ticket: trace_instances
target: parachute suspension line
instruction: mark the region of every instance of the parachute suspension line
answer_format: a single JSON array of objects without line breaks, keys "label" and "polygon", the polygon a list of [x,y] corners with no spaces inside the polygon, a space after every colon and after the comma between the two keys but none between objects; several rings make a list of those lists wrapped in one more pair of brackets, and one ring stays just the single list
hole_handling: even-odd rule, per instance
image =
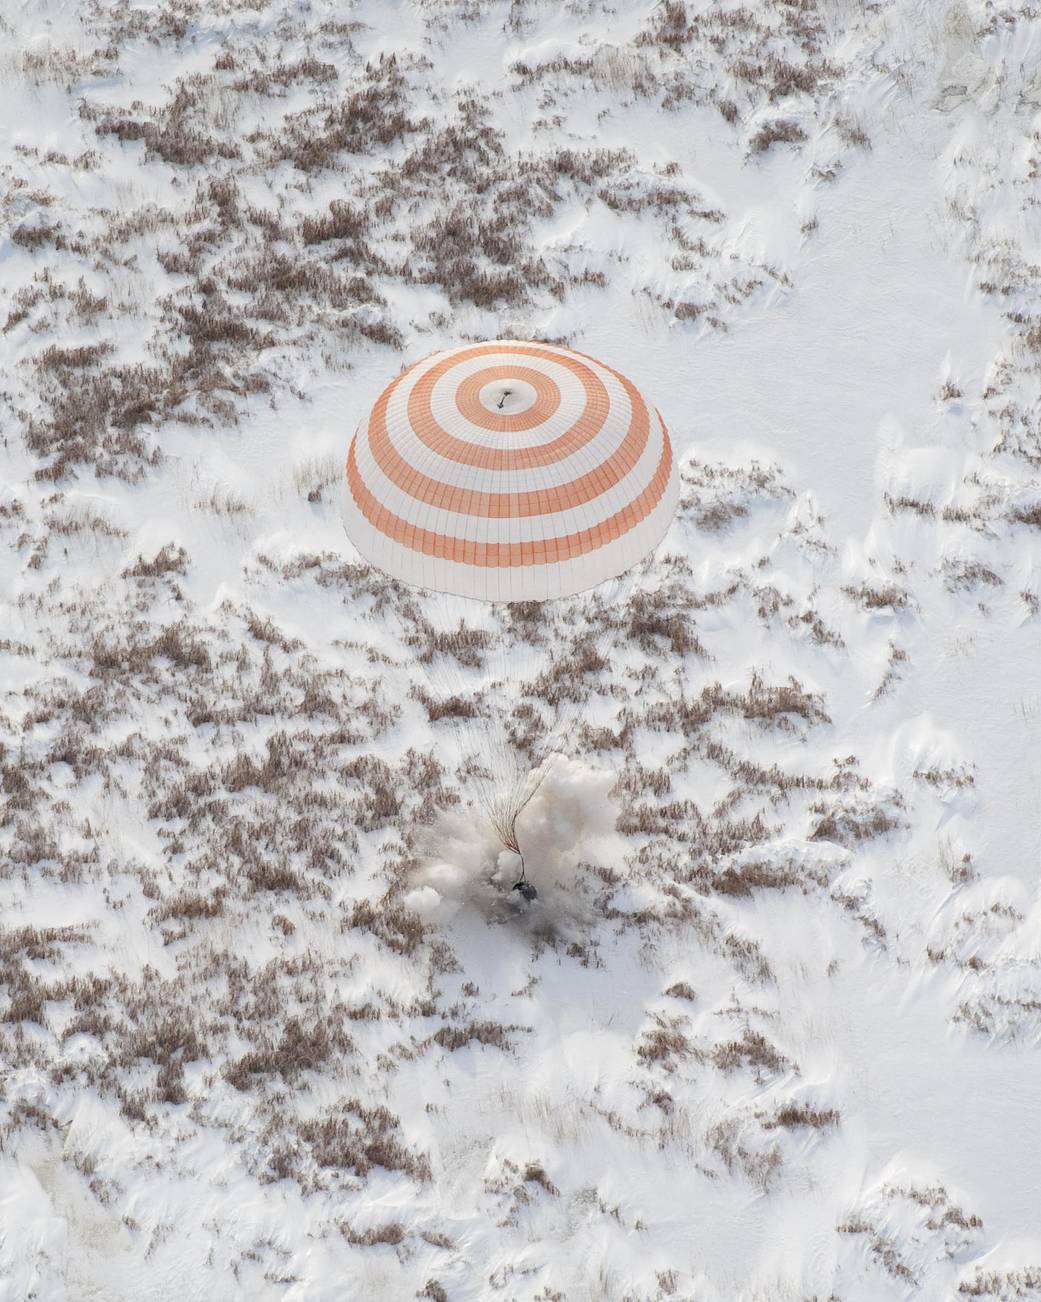
[{"label": "parachute suspension line", "polygon": [[495,794],[487,807],[491,821],[503,845],[521,858],[523,868],[524,861],[516,828],[517,819],[537,792],[550,769],[552,757],[548,757],[535,770],[527,773],[521,781],[516,781],[508,788]]},{"label": "parachute suspension line", "polygon": [[[560,754],[570,752],[574,725],[584,706],[579,693],[570,692],[540,709],[539,731],[533,746],[521,750],[509,733],[515,705],[525,699],[518,689],[537,678],[552,665],[553,644],[535,645],[504,630],[496,619],[489,644],[482,648],[482,668],[467,667],[451,649],[440,648],[423,665],[424,676],[443,710],[438,728],[447,724],[456,744],[457,761],[468,768],[464,778],[504,847],[520,856],[516,822],[547,778]],[[595,604],[585,612],[585,643],[595,660],[611,659],[618,630],[610,616],[624,601],[635,577],[646,566],[639,566],[600,587]],[[441,633],[449,636],[469,624],[476,603],[450,594],[436,594],[434,605],[425,609],[426,618],[433,617]],[[402,624],[406,642],[416,632]],[[474,707],[474,694],[480,697],[479,707]],[[546,604],[553,611],[555,601]]]},{"label": "parachute suspension line", "polygon": [[518,851],[521,863],[520,876],[513,884],[512,891],[517,892],[524,901],[530,903],[538,897],[538,892],[535,886],[527,880],[525,864],[523,855]]},{"label": "parachute suspension line", "polygon": [[[425,697],[439,742],[437,756],[449,766],[462,766],[460,777],[486,815],[503,847],[520,856],[524,881],[524,862],[517,835],[516,821],[540,789],[561,754],[571,753],[575,722],[583,710],[582,693],[571,690],[554,699],[534,694],[530,700],[540,702],[533,741],[520,746],[511,734],[516,704],[530,699],[520,690],[551,669],[560,652],[553,638],[533,643],[505,625],[501,614],[486,623],[488,608],[467,598],[427,591],[433,602],[421,601],[422,616],[442,637],[417,664],[432,694]],[[596,660],[611,660],[618,631],[616,613],[624,604],[636,576],[647,569],[647,562],[600,586],[593,604],[577,612],[564,609],[564,625],[573,628]],[[479,650],[480,663],[466,663],[467,641],[452,645],[452,635],[482,629],[491,637]],[[416,646],[417,626],[392,605],[403,646]],[[553,600],[545,604],[553,626],[561,621]]]},{"label": "parachute suspension line", "polygon": [[[507,648],[502,639],[494,636],[482,651],[491,673],[460,660],[456,648],[440,646],[421,666],[433,695],[426,700],[439,730],[446,724],[455,744],[455,763],[465,765],[463,782],[470,787],[505,848],[513,850],[516,845],[515,821],[522,808],[529,802],[540,781],[532,782],[531,763],[517,754],[508,736],[506,722],[511,713],[510,691],[519,677],[514,648]],[[434,604],[425,606],[424,615],[447,638],[468,623],[477,603],[447,594],[432,593]],[[406,645],[415,640],[416,629],[399,615],[400,636]],[[445,759],[445,735],[442,731],[441,757]],[[479,706],[475,706],[474,695],[481,697]]]},{"label": "parachute suspension line", "polygon": [[[487,608],[450,594],[433,594],[434,602],[425,606],[424,615],[441,635],[440,644],[429,659],[423,658],[422,671],[434,696],[426,699],[439,730],[447,725],[455,743],[455,762],[464,765],[462,778],[484,810],[504,847],[518,853],[515,824],[518,816],[542,783],[544,755],[519,752],[510,735],[516,685],[532,676],[538,667],[529,648],[504,635],[497,621],[481,651],[481,664],[467,664],[465,654],[469,644],[464,640],[454,647],[449,640],[464,628],[473,630],[472,615],[487,615]],[[415,642],[415,629],[400,619],[402,640]],[[447,739],[442,730],[441,755]],[[477,628],[485,621],[479,618]]]}]

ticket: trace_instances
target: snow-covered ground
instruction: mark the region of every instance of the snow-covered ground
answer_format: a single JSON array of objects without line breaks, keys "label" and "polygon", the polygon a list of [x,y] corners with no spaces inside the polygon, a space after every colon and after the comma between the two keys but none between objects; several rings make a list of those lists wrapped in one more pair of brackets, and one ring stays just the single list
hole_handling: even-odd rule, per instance
[{"label": "snow-covered ground", "polygon": [[[574,3],[26,0],[0,7],[0,779],[0,1300],[361,1299],[775,1302],[1041,1298],[1038,1098],[1041,1057],[1041,12],[1021,0]],[[427,605],[358,562],[337,513],[340,464],[352,428],[401,365],[438,348],[486,336],[559,339],[625,370],[664,414],[682,464],[683,503],[656,565],[620,608],[567,610],[516,636],[543,640],[563,669],[540,697],[570,692],[581,724],[520,823],[537,903],[511,903],[511,873],[455,765],[452,735],[424,706]],[[614,649],[603,673],[572,673],[569,615],[614,623]],[[498,618],[473,614],[475,659]]]}]

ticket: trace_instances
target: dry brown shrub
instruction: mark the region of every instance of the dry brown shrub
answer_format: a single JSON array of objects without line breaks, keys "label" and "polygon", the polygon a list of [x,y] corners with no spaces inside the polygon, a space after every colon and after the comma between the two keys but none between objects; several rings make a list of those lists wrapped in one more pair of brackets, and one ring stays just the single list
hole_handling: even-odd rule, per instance
[{"label": "dry brown shrub", "polygon": [[166,899],[158,906],[150,911],[149,915],[156,923],[172,919],[196,920],[202,918],[209,919],[220,915],[224,908],[224,892],[219,890],[209,897],[189,890],[183,890]]},{"label": "dry brown shrub", "polygon": [[685,4],[680,0],[665,0],[662,4],[656,7],[651,27],[640,32],[636,38],[636,46],[653,45],[660,45],[675,51],[680,50],[691,38],[697,26],[689,21]]},{"label": "dry brown shrub", "polygon": [[[836,120],[835,124],[841,138],[847,146],[871,150],[871,140],[863,128],[855,119],[848,115],[840,115]],[[945,381],[944,391],[955,390],[945,395],[951,397],[961,397],[961,392],[949,381]]]},{"label": "dry brown shrub", "polygon": [[35,365],[40,371],[59,371],[79,369],[96,365],[114,350],[111,343],[103,342],[97,344],[66,348],[50,345],[36,358]]},{"label": "dry brown shrub", "polygon": [[540,673],[536,679],[524,688],[525,694],[536,697],[555,707],[566,701],[576,702],[585,699],[593,688],[584,680],[587,675],[601,676],[608,667],[608,663],[598,651],[594,641],[588,637],[581,637],[560,652],[551,667]]},{"label": "dry brown shrub", "polygon": [[971,561],[952,556],[943,561],[941,568],[943,573],[943,582],[950,592],[962,592],[975,587],[1002,587],[1006,580],[980,561]]},{"label": "dry brown shrub", "polygon": [[301,227],[301,235],[305,246],[335,240],[357,240],[363,238],[369,228],[369,218],[361,208],[357,208],[342,200],[333,200],[325,216],[319,217],[305,217]]},{"label": "dry brown shrub", "polygon": [[28,927],[0,929],[0,964],[6,965],[16,960],[50,961],[56,962],[62,959],[61,945],[84,943],[87,938],[86,928],[69,926],[59,927]]},{"label": "dry brown shrub", "polygon": [[[833,80],[841,76],[842,69],[826,60],[794,64],[774,54],[762,60],[740,59],[731,64],[730,71],[736,79],[765,88],[770,102],[795,94],[812,94],[822,82]],[[793,137],[785,135],[784,139],[803,139],[804,135]],[[793,125],[785,123],[773,123],[771,127]]]},{"label": "dry brown shrub", "polygon": [[788,864],[773,865],[766,862],[753,862],[739,865],[730,865],[715,871],[707,866],[700,866],[690,880],[702,891],[737,897],[750,897],[755,890],[782,890],[795,886],[805,890],[807,878]]},{"label": "dry brown shrub", "polygon": [[424,130],[428,121],[412,119],[409,115],[410,88],[394,54],[381,54],[377,61],[365,64],[360,86],[327,110],[319,127],[312,114],[301,114],[285,120],[283,130],[266,141],[272,160],[281,159],[291,162],[299,171],[312,174],[335,165],[341,153],[364,154],[379,152],[406,136]]},{"label": "dry brown shrub", "polygon": [[11,242],[32,252],[49,245],[59,250],[68,247],[59,227],[43,221],[35,223],[21,223],[10,235]]},{"label": "dry brown shrub", "polygon": [[698,812],[692,801],[675,801],[659,806],[643,803],[625,806],[618,815],[615,825],[617,831],[624,836],[642,835],[654,837],[668,835],[681,840],[688,840]]},{"label": "dry brown shrub", "polygon": [[579,748],[587,752],[595,751],[599,752],[619,749],[625,751],[631,745],[632,730],[626,723],[617,733],[608,727],[594,728],[583,722],[579,728]]},{"label": "dry brown shrub", "polygon": [[320,1070],[333,1055],[341,1055],[353,1048],[348,1038],[341,1035],[331,1035],[325,1023],[317,1020],[310,1026],[305,1026],[296,1018],[289,1018],[285,1024],[281,1037],[277,1042],[251,1050],[236,1061],[227,1065],[223,1073],[226,1080],[239,1091],[247,1091],[255,1085],[256,1079],[277,1076],[288,1084],[296,1082],[302,1073]]},{"label": "dry brown shrub", "polygon": [[266,756],[261,764],[241,751],[224,769],[222,775],[225,790],[236,792],[252,787],[271,793],[277,793],[283,785],[293,778],[303,758],[300,749],[285,731],[281,731],[266,739]]},{"label": "dry brown shrub", "polygon": [[53,384],[43,390],[44,415],[31,417],[26,426],[26,441],[31,452],[54,459],[36,472],[36,479],[61,479],[74,465],[91,463],[103,474],[119,474],[126,478],[139,478],[143,472],[142,465],[158,460],[158,453],[153,454],[136,430],[151,419],[158,409],[164,386],[161,370],[139,364],[114,366],[84,374],[82,368],[53,365],[47,368]]},{"label": "dry brown shrub", "polygon": [[429,1302],[449,1302],[449,1294],[441,1283],[435,1279],[432,1278],[427,1280],[422,1290],[418,1291],[415,1297],[429,1299]]},{"label": "dry brown shrub", "polygon": [[819,694],[806,692],[793,676],[785,684],[767,684],[756,670],[752,672],[746,693],[724,690],[718,682],[703,689],[698,706],[690,713],[692,721],[702,714],[705,721],[718,712],[735,712],[747,719],[788,727],[787,716],[794,715],[811,724],[830,722]]},{"label": "dry brown shrub", "polygon": [[[331,82],[337,80],[337,72],[334,65],[320,61],[311,56],[306,56],[291,63],[279,62],[272,66],[252,69],[249,73],[228,84],[231,90],[238,92],[249,92],[268,96],[274,89],[284,90],[296,81]],[[219,57],[214,66],[216,70],[230,70],[236,67],[234,56],[228,54]]]},{"label": "dry brown shrub", "polygon": [[419,620],[407,635],[405,643],[416,650],[419,663],[429,664],[438,656],[449,656],[466,668],[481,668],[484,664],[484,654],[493,643],[492,635],[485,630],[470,627],[461,622],[458,628],[446,631],[436,629],[425,620]]},{"label": "dry brown shrub", "polygon": [[23,972],[9,983],[9,992],[8,1005],[0,1017],[4,1023],[17,1023],[28,1022],[47,1028],[45,1008],[46,1004],[49,1000],[61,998],[62,992],[60,987],[52,988]]},{"label": "dry brown shrub", "polygon": [[673,984],[664,991],[665,995],[670,997],[683,999],[689,1001],[695,1001],[697,997],[696,991],[686,981],[680,981]]},{"label": "dry brown shrub", "polygon": [[139,1059],[149,1059],[158,1066],[155,1097],[160,1102],[171,1104],[184,1104],[187,1100],[183,1079],[184,1066],[189,1062],[207,1060],[212,1054],[191,1013],[163,1000],[158,1005],[126,1010],[138,1019],[137,1024],[120,1030],[114,1061],[126,1067]]},{"label": "dry brown shrub", "polygon": [[262,891],[293,894],[307,897],[311,892],[307,881],[283,859],[278,860],[265,857],[245,864],[245,875],[251,889],[254,893]]},{"label": "dry brown shrub", "polygon": [[742,1068],[748,1068],[756,1072],[765,1071],[776,1073],[784,1070],[790,1065],[787,1058],[759,1032],[746,1027],[740,1037],[717,1045],[710,1054],[711,1059],[720,1070],[727,1072]]},{"label": "dry brown shrub", "polygon": [[1041,1267],[1026,1267],[1026,1268],[1001,1272],[994,1271],[978,1273],[972,1280],[963,1280],[958,1287],[959,1295],[973,1297],[993,1297],[996,1302],[1009,1298],[1028,1299],[1032,1294],[1041,1289]]},{"label": "dry brown shrub", "polygon": [[202,74],[178,81],[173,97],[168,103],[150,112],[147,117],[132,117],[128,111],[80,101],[80,118],[91,122],[98,137],[112,136],[124,143],[145,142],[146,157],[154,157],[176,166],[188,167],[211,162],[217,159],[234,160],[242,157],[237,142],[209,133],[205,110],[205,99],[202,92],[206,79]]},{"label": "dry brown shrub", "polygon": [[343,928],[356,928],[369,931],[394,952],[407,956],[415,952],[426,936],[426,930],[418,914],[409,909],[399,901],[381,901],[377,904],[367,900],[354,901],[350,912],[343,924]]},{"label": "dry brown shrub", "polygon": [[766,1149],[750,1149],[741,1140],[742,1125],[736,1117],[726,1117],[708,1129],[705,1135],[706,1143],[723,1161],[730,1172],[739,1172],[764,1190],[768,1190],[774,1177],[782,1165],[782,1154],[775,1145]]},{"label": "dry brown shrub", "polygon": [[439,700],[434,698],[424,688],[413,688],[409,694],[426,708],[429,722],[435,722],[445,719],[468,719],[477,717],[478,712],[473,702],[457,695],[453,695]]},{"label": "dry brown shrub", "polygon": [[536,1183],[552,1196],[559,1196],[559,1190],[549,1177],[541,1163],[527,1163],[523,1172],[523,1179],[525,1183]]},{"label": "dry brown shrub", "polygon": [[835,1109],[817,1109],[805,1104],[784,1104],[772,1117],[762,1122],[764,1129],[808,1127],[818,1129],[839,1124],[840,1116]]},{"label": "dry brown shrub", "polygon": [[462,1025],[441,1027],[432,1038],[435,1043],[450,1052],[463,1048],[474,1042],[510,1052],[513,1047],[510,1037],[510,1032],[515,1032],[522,1028],[485,1021],[483,1022],[470,1022]]},{"label": "dry brown shrub", "polygon": [[402,811],[402,798],[398,779],[385,761],[376,756],[366,755],[350,760],[341,773],[345,779],[357,779],[364,784],[366,789],[355,806],[355,816],[359,827],[365,831],[374,831],[393,823]]},{"label": "dry brown shrub", "polygon": [[432,1179],[428,1160],[405,1147],[400,1137],[400,1119],[381,1105],[367,1107],[353,1099],[347,1099],[322,1118],[302,1123],[297,1132],[308,1148],[311,1156],[319,1167],[350,1171],[364,1179],[374,1167],[403,1172],[422,1183]]},{"label": "dry brown shrub", "polygon": [[341,1226],[341,1232],[348,1243],[355,1246],[375,1246],[386,1245],[395,1246],[403,1242],[405,1235],[404,1227],[398,1222],[390,1222],[378,1227],[371,1227],[364,1231],[359,1232],[346,1225]]},{"label": "dry brown shrub", "polygon": [[207,671],[211,668],[210,656],[205,644],[197,637],[194,629],[184,621],[166,626],[152,638],[139,638],[137,630],[132,630],[125,642],[105,641],[100,633],[95,636],[90,647],[92,676],[103,678],[114,676],[146,674],[154,658],[166,658],[177,668]]},{"label": "dry brown shrub", "polygon": [[935,507],[929,502],[905,495],[895,497],[885,492],[882,497],[891,512],[912,512],[925,517],[931,517],[935,515]]},{"label": "dry brown shrub", "polygon": [[750,139],[749,150],[752,155],[759,155],[769,150],[775,143],[797,143],[807,139],[806,132],[797,122],[789,119],[779,119],[762,126]]},{"label": "dry brown shrub", "polygon": [[671,792],[671,777],[667,769],[663,767],[652,770],[646,768],[640,763],[626,765],[621,771],[610,793],[612,797],[625,796],[630,798],[648,792],[660,798]]},{"label": "dry brown shrub", "polygon": [[510,631],[521,636],[526,640],[538,644],[542,639],[544,623],[547,611],[544,603],[537,601],[507,602],[504,607],[508,626]]},{"label": "dry brown shrub", "polygon": [[668,1071],[674,1070],[675,1059],[688,1056],[691,1051],[690,1039],[677,1026],[668,1024],[658,1018],[659,1024],[645,1031],[636,1051],[637,1057],[645,1063],[659,1063]]},{"label": "dry brown shrub", "polygon": [[270,616],[265,616],[262,620],[254,611],[249,611],[246,617],[246,624],[252,636],[259,641],[276,646],[288,654],[302,649],[304,644],[300,639],[287,637],[274,623]]},{"label": "dry brown shrub", "polygon": [[187,570],[188,554],[184,548],[174,543],[166,543],[149,561],[139,554],[135,564],[123,570],[123,577],[134,577],[138,578],[155,577],[169,573],[185,574]]},{"label": "dry brown shrub", "polygon": [[664,588],[653,592],[636,592],[629,601],[627,636],[648,654],[661,654],[661,643],[665,643],[672,655],[682,655],[690,651],[702,657],[708,655],[700,642],[685,610],[676,608],[673,594]]},{"label": "dry brown shrub", "polygon": [[821,707],[820,697],[805,691],[793,676],[785,684],[774,686],[766,684],[758,673],[753,673],[746,696],[741,706],[745,718],[772,721],[781,715],[794,714],[809,722],[829,722],[828,718]]},{"label": "dry brown shrub", "polygon": [[811,811],[820,816],[809,837],[810,841],[827,841],[848,847],[852,847],[864,841],[886,834],[903,826],[902,820],[896,815],[879,806],[836,805],[832,806],[819,802],[811,806]]},{"label": "dry brown shrub", "polygon": [[565,56],[558,56],[533,66],[521,61],[513,63],[510,67],[510,72],[517,76],[523,84],[532,84],[549,76],[563,74],[585,78],[590,78],[595,70],[592,59],[572,59]]},{"label": "dry brown shrub", "polygon": [[841,590],[852,600],[857,602],[869,610],[890,609],[897,610],[908,608],[910,602],[909,594],[894,584],[888,584],[881,587],[873,586],[863,581],[858,588],[848,584]]},{"label": "dry brown shrub", "polygon": [[0,1129],[0,1151],[4,1150],[7,1138],[26,1126],[32,1126],[44,1132],[61,1129],[61,1123],[57,1120],[43,1107],[24,1099],[17,1099],[9,1104],[6,1120]]},{"label": "dry brown shrub", "polygon": [[400,330],[385,320],[375,321],[361,321],[357,323],[357,328],[362,336],[373,342],[399,350],[404,349],[405,339]]}]

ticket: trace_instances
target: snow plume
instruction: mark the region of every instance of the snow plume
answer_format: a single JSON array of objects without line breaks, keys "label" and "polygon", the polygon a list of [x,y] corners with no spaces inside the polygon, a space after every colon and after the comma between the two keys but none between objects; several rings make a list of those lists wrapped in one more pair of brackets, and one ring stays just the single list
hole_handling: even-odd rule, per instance
[{"label": "snow plume", "polygon": [[410,877],[413,887],[404,902],[436,925],[464,926],[465,917],[510,925],[546,939],[564,940],[588,933],[598,919],[585,876],[589,860],[598,860],[603,855],[604,841],[613,831],[614,809],[609,795],[616,777],[607,769],[558,755],[549,765],[547,774],[517,824],[526,877],[539,893],[530,903],[511,889],[521,876],[521,857],[504,848],[480,807],[448,810],[416,838],[418,864]]}]

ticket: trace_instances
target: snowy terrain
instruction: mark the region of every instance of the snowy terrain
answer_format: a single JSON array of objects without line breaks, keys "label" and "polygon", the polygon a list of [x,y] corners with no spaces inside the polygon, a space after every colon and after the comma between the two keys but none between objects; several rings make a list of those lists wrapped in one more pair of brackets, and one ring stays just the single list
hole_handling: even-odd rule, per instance
[{"label": "snowy terrain", "polygon": [[[866,1302],[1041,1299],[1041,97],[1041,10],[1022,0],[640,0],[632,5],[538,0],[6,0],[0,17],[0,1302],[425,1299],[456,1302]],[[495,336],[560,340],[624,369],[664,414],[682,465],[682,506],[653,571],[609,613],[615,645],[606,671],[580,673],[563,620],[524,633],[559,651],[560,678],[542,684],[543,703],[572,694],[581,724],[520,824],[538,902],[511,903],[510,874],[426,703],[423,609],[351,553],[336,509],[341,460],[353,427],[401,365],[442,347]],[[474,683],[492,623],[474,616]]]}]

